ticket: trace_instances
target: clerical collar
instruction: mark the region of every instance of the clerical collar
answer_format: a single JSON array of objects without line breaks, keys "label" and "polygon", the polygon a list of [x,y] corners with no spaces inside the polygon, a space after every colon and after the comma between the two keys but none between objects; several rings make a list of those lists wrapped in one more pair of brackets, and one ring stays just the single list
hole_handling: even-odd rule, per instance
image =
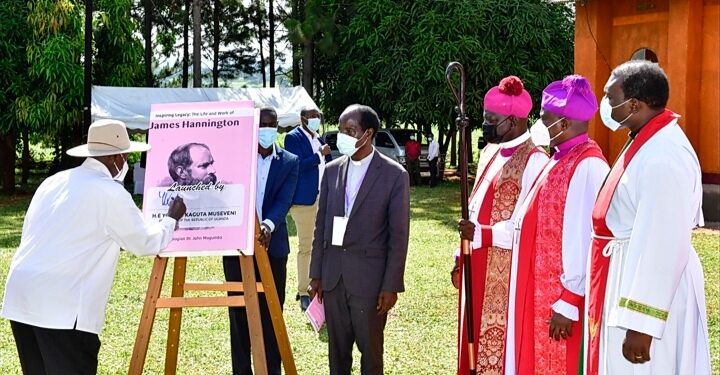
[{"label": "clerical collar", "polygon": [[[629,134],[629,137],[634,140],[637,135],[644,129],[645,129],[647,124],[649,123],[658,116],[659,116],[665,112],[670,110],[666,108],[665,109],[651,119],[644,125],[640,128],[635,131],[631,131]],[[682,116],[676,113],[672,114],[675,119],[677,119],[681,117]]]},{"label": "clerical collar", "polygon": [[351,158],[349,158],[351,163],[351,165],[359,167],[368,164],[371,160],[375,152],[375,148],[373,146],[373,148],[369,155],[358,161],[356,161]]},{"label": "clerical collar", "polygon": [[583,133],[572,138],[560,144],[555,147],[557,151],[554,153],[553,158],[554,160],[558,160],[568,154],[570,150],[576,146],[584,143],[589,141],[589,137],[587,133]]},{"label": "clerical collar", "polygon": [[516,150],[525,142],[531,137],[529,131],[526,131],[525,133],[514,139],[503,143],[499,143],[501,156],[505,157],[509,157],[513,155]]}]

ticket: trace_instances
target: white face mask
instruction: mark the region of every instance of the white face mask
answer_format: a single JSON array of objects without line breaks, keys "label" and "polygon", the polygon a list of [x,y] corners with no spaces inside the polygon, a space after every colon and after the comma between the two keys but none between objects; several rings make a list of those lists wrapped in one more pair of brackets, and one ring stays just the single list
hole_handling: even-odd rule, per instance
[{"label": "white face mask", "polygon": [[562,131],[554,137],[550,137],[549,129],[556,125],[565,118],[561,118],[549,126],[547,128],[542,121],[542,119],[538,119],[530,129],[531,137],[533,143],[537,146],[550,146],[551,141],[555,139],[562,134]]},{"label": "white face mask", "polygon": [[311,118],[307,119],[307,127],[311,130],[315,132],[316,132],[319,130],[320,124],[321,122],[319,118]]},{"label": "white face mask", "polygon": [[343,133],[338,133],[336,144],[339,152],[344,155],[351,157],[365,144],[359,147],[355,147],[355,145],[359,139],[353,137]]},{"label": "white face mask", "polygon": [[114,165],[118,173],[117,175],[113,177],[113,179],[121,183],[123,183],[129,169],[126,158],[125,160],[124,158],[123,167],[119,169],[117,165],[114,161]]},{"label": "white face mask", "polygon": [[621,106],[625,104],[631,100],[631,98],[615,106],[611,106],[607,97],[608,96],[604,96],[600,104],[600,111],[601,119],[604,125],[614,132],[618,130],[634,113],[630,113],[625,119],[619,122],[612,118],[612,110]]}]

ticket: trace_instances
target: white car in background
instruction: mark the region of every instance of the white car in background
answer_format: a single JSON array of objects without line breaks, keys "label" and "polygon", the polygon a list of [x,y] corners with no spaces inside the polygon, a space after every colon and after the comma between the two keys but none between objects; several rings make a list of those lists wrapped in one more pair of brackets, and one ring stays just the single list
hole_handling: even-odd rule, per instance
[{"label": "white car in background", "polygon": [[[411,135],[415,135],[417,140],[421,143],[421,153],[419,157],[421,176],[429,176],[429,165],[427,160],[428,150],[428,146],[427,141],[420,131],[412,129],[399,129],[379,129],[374,139],[373,143],[376,149],[380,152],[406,167],[405,143],[409,140]],[[322,136],[326,143],[330,146],[333,159],[337,158],[341,156],[336,145],[337,131],[328,131]]]}]

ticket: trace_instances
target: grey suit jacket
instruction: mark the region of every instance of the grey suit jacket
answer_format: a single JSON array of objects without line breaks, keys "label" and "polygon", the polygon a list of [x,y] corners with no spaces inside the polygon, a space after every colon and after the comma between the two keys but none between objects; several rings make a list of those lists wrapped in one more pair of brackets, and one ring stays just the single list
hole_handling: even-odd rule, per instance
[{"label": "grey suit jacket", "polygon": [[342,246],[332,246],[332,238],[334,217],[344,215],[345,183],[349,161],[349,157],[342,157],[327,164],[322,181],[312,249],[310,277],[322,280],[323,290],[333,290],[342,276],[346,288],[352,294],[365,297],[376,297],[380,291],[404,292],[404,274],[409,234],[409,180],[407,172],[401,165],[375,150],[371,161],[350,214]]}]

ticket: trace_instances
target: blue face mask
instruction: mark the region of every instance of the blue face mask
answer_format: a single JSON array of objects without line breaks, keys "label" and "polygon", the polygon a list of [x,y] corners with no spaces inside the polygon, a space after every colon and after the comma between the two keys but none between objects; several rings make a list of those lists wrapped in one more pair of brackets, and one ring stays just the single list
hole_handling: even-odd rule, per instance
[{"label": "blue face mask", "polygon": [[259,144],[264,148],[270,148],[274,144],[277,139],[278,134],[277,133],[277,128],[272,127],[264,127],[259,129],[258,140]]},{"label": "blue face mask", "polygon": [[319,130],[321,121],[320,120],[319,118],[311,118],[307,119],[307,127],[311,130],[315,132],[316,132]]}]

